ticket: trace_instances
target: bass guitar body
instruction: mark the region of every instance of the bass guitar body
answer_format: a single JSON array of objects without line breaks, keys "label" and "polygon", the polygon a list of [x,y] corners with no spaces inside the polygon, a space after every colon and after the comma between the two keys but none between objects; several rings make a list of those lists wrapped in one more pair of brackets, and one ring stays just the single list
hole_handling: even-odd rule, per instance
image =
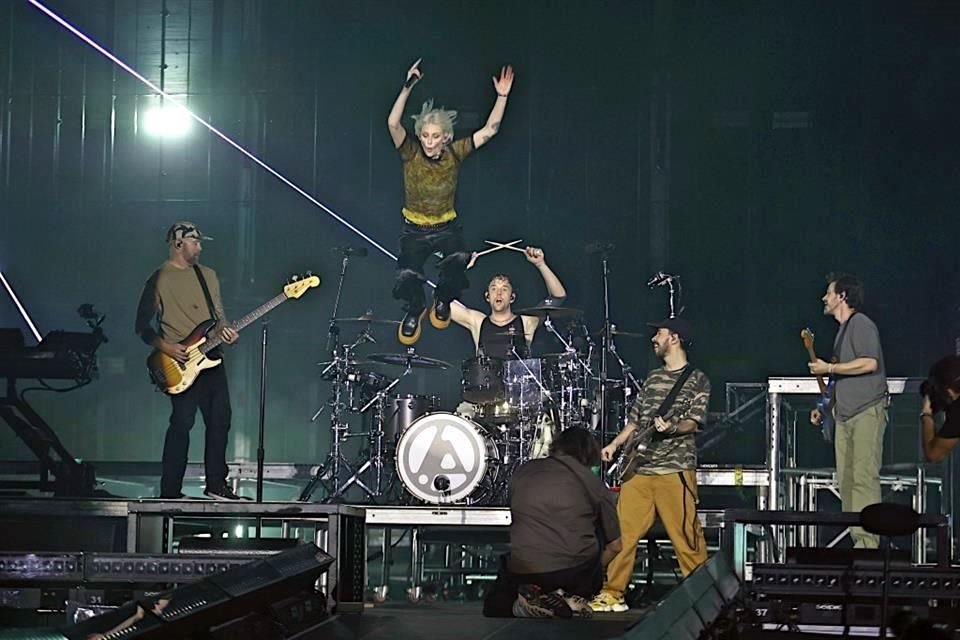
[{"label": "bass guitar body", "polygon": [[171,357],[158,350],[154,350],[147,359],[147,367],[152,380],[160,390],[171,395],[179,394],[187,390],[204,370],[218,366],[222,363],[222,359],[210,357],[199,348],[207,342],[209,333],[216,327],[216,322],[211,319],[200,324],[184,339],[179,343],[187,348],[188,358],[183,365]]}]

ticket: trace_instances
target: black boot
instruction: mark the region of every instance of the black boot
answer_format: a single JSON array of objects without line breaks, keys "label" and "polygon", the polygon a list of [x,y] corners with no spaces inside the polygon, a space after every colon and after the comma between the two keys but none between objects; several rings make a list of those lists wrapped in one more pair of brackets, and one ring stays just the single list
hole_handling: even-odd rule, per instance
[{"label": "black boot", "polygon": [[445,302],[439,299],[435,298],[434,303],[430,310],[430,322],[433,327],[441,330],[446,328],[450,325],[451,306],[451,302]]},{"label": "black boot", "polygon": [[421,331],[421,321],[426,310],[425,309],[417,313],[406,312],[398,328],[398,341],[405,346],[412,346],[420,339]]}]

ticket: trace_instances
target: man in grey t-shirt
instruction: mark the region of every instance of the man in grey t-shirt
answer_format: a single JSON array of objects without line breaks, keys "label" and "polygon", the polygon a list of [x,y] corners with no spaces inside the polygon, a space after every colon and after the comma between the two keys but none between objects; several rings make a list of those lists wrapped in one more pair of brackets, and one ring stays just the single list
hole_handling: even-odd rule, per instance
[{"label": "man in grey t-shirt", "polygon": [[[879,474],[882,458],[884,432],[888,422],[886,376],[878,329],[872,320],[859,310],[863,303],[863,285],[855,276],[844,274],[830,274],[824,301],[824,315],[832,315],[840,325],[833,349],[833,363],[818,359],[808,365],[812,375],[829,375],[834,382],[835,449],[837,468],[837,476],[843,511],[858,512],[866,506],[882,501]],[[856,548],[878,548],[879,538],[855,526],[850,533]],[[813,409],[810,417],[811,423],[820,424],[822,417],[819,409]]]}]

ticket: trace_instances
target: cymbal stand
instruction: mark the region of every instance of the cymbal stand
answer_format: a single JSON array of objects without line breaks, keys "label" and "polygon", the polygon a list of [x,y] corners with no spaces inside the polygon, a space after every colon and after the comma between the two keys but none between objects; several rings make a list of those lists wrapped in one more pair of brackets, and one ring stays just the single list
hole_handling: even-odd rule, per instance
[{"label": "cymbal stand", "polygon": [[589,365],[589,362],[582,359],[577,351],[569,341],[565,340],[561,334],[557,331],[553,322],[548,314],[544,320],[543,325],[550,333],[554,335],[563,346],[566,353],[573,356],[578,366],[584,370],[588,375],[593,376],[593,373]]},{"label": "cymbal stand", "polygon": [[[385,399],[389,397],[390,393],[411,370],[409,365],[402,374],[387,386],[377,392],[373,398],[358,411],[362,415],[375,405],[376,409],[371,416],[371,426],[369,434],[371,450],[367,459],[344,483],[340,489],[341,493],[354,484],[358,485],[372,501],[384,495],[383,469],[384,465],[384,433],[383,426],[384,420],[383,409],[385,405]],[[374,473],[374,484],[372,488],[367,486],[360,478],[371,467]]]},{"label": "cymbal stand", "polygon": [[[520,465],[524,463],[529,459],[528,450],[526,446],[528,443],[528,435],[527,430],[529,421],[524,414],[523,408],[522,395],[521,396],[521,401],[519,427],[519,444],[517,457],[514,465]],[[540,377],[532,370],[521,356],[515,345],[510,349],[514,357],[540,389],[542,396],[546,399],[546,403],[552,407],[556,407],[551,391],[544,386],[541,380],[542,370]]]},{"label": "cymbal stand", "polygon": [[625,378],[629,382],[636,392],[640,392],[642,388],[642,383],[638,381],[632,373],[632,367],[621,358],[616,348],[615,341],[611,335],[609,350],[611,354],[616,359]]}]

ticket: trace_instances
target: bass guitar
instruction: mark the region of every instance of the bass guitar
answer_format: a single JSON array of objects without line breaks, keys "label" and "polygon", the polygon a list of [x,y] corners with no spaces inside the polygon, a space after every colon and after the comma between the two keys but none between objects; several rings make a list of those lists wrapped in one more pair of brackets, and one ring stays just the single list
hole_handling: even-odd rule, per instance
[{"label": "bass guitar", "polygon": [[[173,395],[179,394],[187,390],[204,370],[218,366],[222,363],[222,359],[210,357],[209,353],[222,344],[222,338],[218,335],[210,335],[216,324],[216,320],[210,319],[198,325],[180,344],[185,346],[187,351],[187,361],[181,363],[159,350],[154,350],[147,359],[147,367],[151,380],[161,391]],[[296,280],[285,286],[280,294],[231,324],[232,328],[239,331],[289,299],[299,298],[309,289],[320,285],[320,276],[312,275],[305,278]]]},{"label": "bass guitar", "polygon": [[[816,404],[821,416],[821,435],[826,442],[833,442],[834,432],[834,422],[833,411],[835,403],[833,393],[835,381],[832,377],[825,381],[823,376],[817,375],[816,379],[820,392],[820,398]],[[801,332],[801,338],[807,353],[809,363],[818,360],[814,346],[814,334],[810,328],[804,328]]]},{"label": "bass guitar", "polygon": [[[657,432],[654,419],[652,419],[644,425],[635,429],[623,446],[617,460],[607,469],[607,474],[614,486],[620,486],[634,475],[637,464],[643,459]],[[668,421],[674,418],[678,421],[685,418],[690,406],[690,400],[683,400],[675,403],[663,418]]]}]

